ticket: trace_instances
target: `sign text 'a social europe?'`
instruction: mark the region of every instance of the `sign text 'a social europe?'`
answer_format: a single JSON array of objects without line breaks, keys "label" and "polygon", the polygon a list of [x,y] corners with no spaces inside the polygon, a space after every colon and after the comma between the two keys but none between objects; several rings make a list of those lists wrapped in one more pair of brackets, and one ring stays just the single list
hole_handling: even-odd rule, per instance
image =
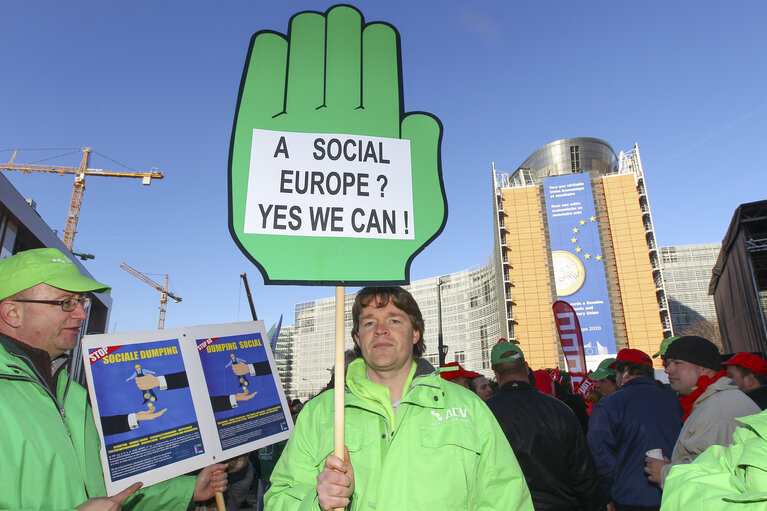
[{"label": "sign text 'a social europe?'", "polygon": [[306,236],[344,237],[390,239],[414,239],[410,140],[354,135],[298,133],[253,129],[244,231],[248,233]]}]

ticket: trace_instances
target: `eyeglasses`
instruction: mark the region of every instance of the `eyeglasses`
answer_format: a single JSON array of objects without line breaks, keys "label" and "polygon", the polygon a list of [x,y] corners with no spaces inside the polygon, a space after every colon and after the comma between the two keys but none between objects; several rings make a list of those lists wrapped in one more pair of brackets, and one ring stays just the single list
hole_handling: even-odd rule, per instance
[{"label": "eyeglasses", "polygon": [[16,302],[29,303],[39,303],[53,305],[59,305],[64,312],[71,312],[75,310],[78,302],[86,311],[89,307],[92,299],[88,297],[78,298],[71,297],[63,300],[40,300],[20,299],[12,300]]}]

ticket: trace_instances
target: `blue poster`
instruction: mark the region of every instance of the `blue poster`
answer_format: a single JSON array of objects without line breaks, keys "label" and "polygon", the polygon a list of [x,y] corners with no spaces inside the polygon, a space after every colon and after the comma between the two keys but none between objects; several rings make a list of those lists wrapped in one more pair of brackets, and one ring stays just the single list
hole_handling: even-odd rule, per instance
[{"label": "blue poster", "polygon": [[177,338],[135,345],[103,347],[88,350],[101,424],[111,478],[115,481],[152,469],[202,454],[204,450],[184,364]]},{"label": "blue poster", "polygon": [[608,296],[599,230],[599,222],[596,215],[589,172],[545,178],[543,183],[549,231],[551,253],[555,277],[557,298],[569,303],[577,314],[581,327],[586,356],[603,355],[616,352],[611,311]]},{"label": "blue poster", "polygon": [[108,495],[115,495],[139,480],[146,487],[252,451],[288,439],[293,423],[269,346],[264,344],[266,337],[263,321],[198,326],[144,332],[86,335],[81,343],[95,423],[101,436],[100,458]]},{"label": "blue poster", "polygon": [[196,340],[198,350],[216,422],[222,449],[226,450],[276,433],[288,430],[288,422],[281,406],[280,395],[276,386],[261,334],[256,332],[248,334],[200,339]]}]

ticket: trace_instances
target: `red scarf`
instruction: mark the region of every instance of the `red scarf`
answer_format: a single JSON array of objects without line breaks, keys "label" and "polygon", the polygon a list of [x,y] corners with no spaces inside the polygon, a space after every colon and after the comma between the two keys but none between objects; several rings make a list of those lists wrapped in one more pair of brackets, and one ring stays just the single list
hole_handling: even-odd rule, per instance
[{"label": "red scarf", "polygon": [[724,370],[721,370],[712,378],[704,374],[700,376],[696,383],[697,388],[687,396],[680,396],[680,403],[684,411],[683,418],[684,423],[692,412],[695,401],[700,397],[710,384],[714,383],[723,376],[728,376],[728,372]]}]

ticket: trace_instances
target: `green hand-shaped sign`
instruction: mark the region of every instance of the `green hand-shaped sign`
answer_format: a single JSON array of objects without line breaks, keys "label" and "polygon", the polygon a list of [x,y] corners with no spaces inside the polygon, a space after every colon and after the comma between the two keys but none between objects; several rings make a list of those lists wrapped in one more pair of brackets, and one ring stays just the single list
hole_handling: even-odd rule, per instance
[{"label": "green hand-shaped sign", "polygon": [[399,37],[393,26],[383,23],[365,24],[360,11],[342,4],[324,13],[302,12],[292,17],[288,37],[266,30],[253,35],[241,84],[230,149],[229,176],[229,227],[235,241],[259,268],[267,284],[320,284],[353,285],[372,283],[407,283],[411,259],[441,232],[446,221],[447,206],[440,166],[441,123],[428,113],[405,113],[403,108]]}]

